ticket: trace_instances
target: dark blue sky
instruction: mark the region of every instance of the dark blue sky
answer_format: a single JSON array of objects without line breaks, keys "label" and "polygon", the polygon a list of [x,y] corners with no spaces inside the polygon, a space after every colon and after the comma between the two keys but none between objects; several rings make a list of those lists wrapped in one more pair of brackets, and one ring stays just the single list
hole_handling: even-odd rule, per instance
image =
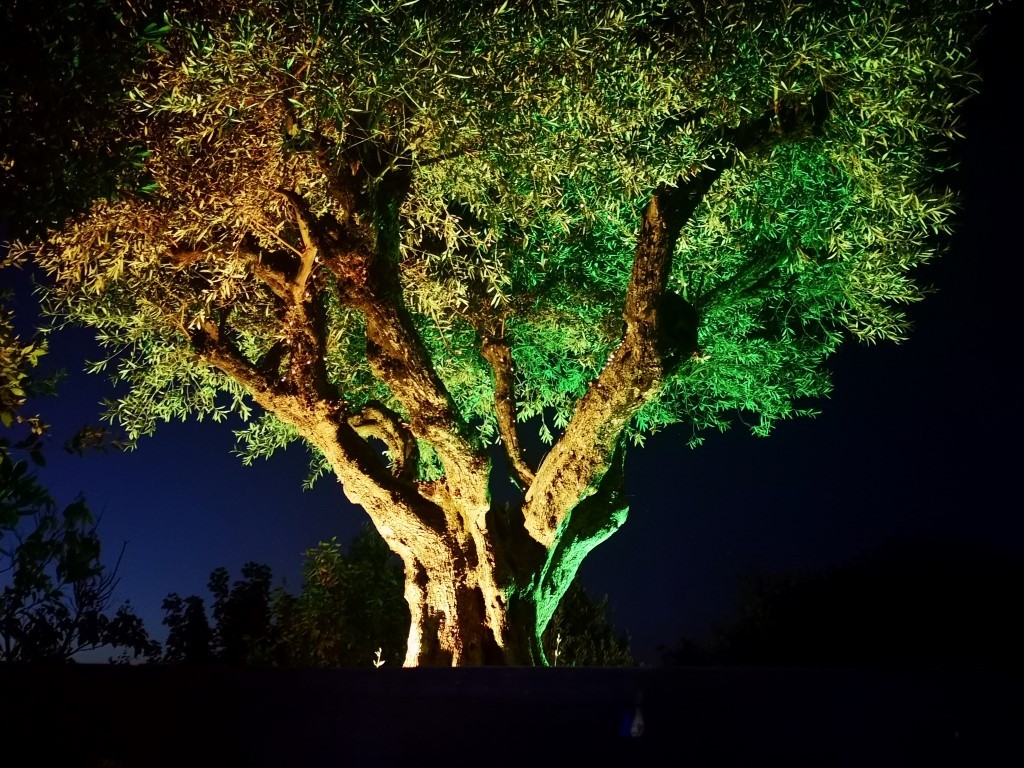
[{"label": "dark blue sky", "polygon": [[[702,637],[711,621],[732,611],[738,574],[751,570],[828,566],[876,549],[891,536],[942,534],[1024,555],[1024,532],[1018,492],[1020,453],[1016,431],[1022,416],[1020,379],[1014,375],[1022,347],[1018,272],[1021,162],[1019,122],[1009,116],[1019,101],[1019,5],[1001,9],[978,51],[985,80],[980,95],[967,106],[961,169],[953,182],[962,189],[962,211],[949,255],[919,273],[939,291],[912,311],[917,325],[909,341],[899,346],[847,346],[834,360],[835,392],[818,419],[785,423],[768,439],[755,439],[741,429],[710,437],[697,451],[686,448],[686,427],[654,436],[627,460],[631,511],[625,527],[583,563],[582,578],[592,593],[609,595],[617,626],[631,633],[637,658],[653,664],[656,645],[672,643],[680,634]],[[307,458],[298,446],[249,468],[232,455],[233,435],[225,424],[177,423],[163,425],[132,454],[66,455],[58,443],[85,423],[95,423],[100,401],[112,393],[104,377],[72,375],[55,399],[34,404],[54,426],[55,438],[39,476],[63,504],[82,493],[102,519],[101,533],[109,560],[127,543],[118,597],[130,600],[153,634],[162,639],[160,602],[168,592],[204,594],[210,570],[226,565],[235,577],[244,561],[270,564],[278,578],[297,589],[302,551],[332,536],[348,541],[366,518],[328,477],[309,493],[301,490]],[[97,357],[88,332],[66,331],[54,335],[49,363],[77,370],[83,357]],[[5,283],[19,280],[7,270],[0,274]]]}]

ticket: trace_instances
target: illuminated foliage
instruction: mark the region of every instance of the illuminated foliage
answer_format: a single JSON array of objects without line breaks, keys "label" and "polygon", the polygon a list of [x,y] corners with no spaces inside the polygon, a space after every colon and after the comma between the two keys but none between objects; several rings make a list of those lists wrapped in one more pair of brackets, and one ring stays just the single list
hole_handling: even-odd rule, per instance
[{"label": "illuminated foliage", "polygon": [[[13,313],[0,303],[0,423],[8,430],[18,423],[28,423],[32,428],[33,434],[41,434],[44,427],[36,417],[27,417],[21,412],[33,383],[31,373],[46,352],[45,343],[37,342],[23,344],[16,333],[13,324]],[[0,453],[6,453],[7,443],[0,440]],[[0,296],[0,302],[5,297]]]},{"label": "illuminated foliage", "polygon": [[[331,470],[404,561],[413,623],[408,661],[540,660],[539,636],[584,556],[626,519],[619,464],[625,441],[677,423],[689,424],[694,444],[706,428],[724,429],[738,413],[761,436],[779,420],[806,413],[830,388],[823,361],[845,337],[898,341],[906,332],[905,304],[921,297],[908,272],[931,256],[954,206],[949,192],[930,186],[956,128],[957,107],[974,85],[966,51],[976,26],[974,3],[789,2],[366,2],[181,0],[134,18],[153,55],[140,74],[130,76],[120,119],[146,175],[134,193],[103,200],[47,237],[36,256],[53,281],[51,311],[95,328],[126,391],[109,412],[135,439],[168,418],[243,416],[240,450],[250,461],[300,438],[314,449],[314,476]],[[523,503],[510,511],[490,508],[487,444],[502,442]],[[533,419],[552,449],[539,467],[530,467],[519,446],[518,425]],[[369,439],[385,444],[390,471],[378,463]],[[467,640],[474,621],[492,636]]]}]

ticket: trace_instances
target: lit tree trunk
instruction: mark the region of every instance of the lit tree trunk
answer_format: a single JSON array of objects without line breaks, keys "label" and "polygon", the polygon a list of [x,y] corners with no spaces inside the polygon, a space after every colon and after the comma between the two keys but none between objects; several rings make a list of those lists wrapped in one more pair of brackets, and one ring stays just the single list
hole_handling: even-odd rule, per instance
[{"label": "lit tree trunk", "polygon": [[[544,663],[540,637],[584,557],[622,525],[627,512],[622,496],[622,432],[635,412],[657,391],[663,373],[656,326],[676,231],[666,211],[695,204],[699,196],[664,190],[653,197],[645,217],[625,310],[626,333],[618,349],[578,406],[569,426],[534,476],[514,440],[514,403],[505,415],[498,409],[499,426],[514,474],[527,489],[523,505],[513,510],[477,509],[475,516],[465,516],[465,500],[473,495],[450,486],[450,475],[436,493],[447,526],[434,537],[398,535],[387,512],[370,516],[406,565],[406,595],[413,618],[406,664]],[[497,392],[504,392],[506,404],[512,397],[503,384],[509,373],[510,358],[494,326],[478,325],[485,356],[493,366]],[[368,338],[376,337],[373,313],[368,313]],[[715,170],[702,179],[701,195],[719,171]]]},{"label": "lit tree trunk", "polygon": [[575,521],[548,552],[528,538],[521,524],[517,535],[509,526],[509,510],[497,508],[488,515],[492,528],[460,541],[448,536],[446,542],[422,537],[410,542],[399,538],[384,512],[378,529],[405,563],[406,578],[405,595],[412,617],[405,665],[507,665],[528,666],[546,663],[541,646],[541,635],[586,554],[616,530],[625,518],[625,507],[608,508],[609,501],[618,501],[617,493],[588,500],[578,507]]},{"label": "lit tree trunk", "polygon": [[[403,559],[406,575],[405,595],[412,615],[406,665],[543,664],[540,636],[584,557],[622,525],[627,511],[622,497],[622,432],[636,411],[657,391],[663,373],[657,323],[677,227],[665,213],[688,199],[676,189],[655,193],[645,215],[624,312],[626,329],[623,340],[579,404],[566,430],[534,474],[519,451],[514,429],[514,402],[509,388],[511,357],[494,325],[480,327],[482,350],[494,369],[496,388],[512,406],[498,409],[499,426],[515,477],[526,490],[523,504],[510,510],[492,509],[488,491],[491,467],[485,451],[467,438],[468,431],[432,366],[401,300],[395,261],[380,244],[394,241],[379,219],[395,210],[393,201],[379,209],[374,248],[355,242],[348,251],[329,238],[296,195],[292,197],[306,249],[294,274],[274,273],[254,256],[255,270],[285,303],[288,375],[279,378],[254,368],[212,321],[191,336],[200,356],[246,386],[262,407],[292,425],[327,458],[349,499],[364,508],[387,543]],[[409,414],[409,420],[375,402],[351,414],[327,381],[321,319],[306,283],[318,261],[324,261],[341,283],[345,294],[366,316],[367,359]],[[436,482],[418,482],[415,478],[417,439],[429,442],[440,456],[446,475]],[[393,460],[388,468],[367,438],[382,440]],[[702,177],[700,193],[711,182]]]},{"label": "lit tree trunk", "polygon": [[[524,459],[518,442],[511,352],[503,332],[503,318],[479,302],[471,319],[478,333],[481,353],[493,369],[496,417],[512,475],[524,492],[523,503],[510,509],[492,508],[488,488],[492,468],[485,450],[469,438],[469,430],[435,370],[403,302],[398,263],[398,208],[409,178],[385,174],[366,194],[349,189],[353,207],[371,214],[349,222],[324,222],[313,214],[300,196],[287,190],[305,248],[295,269],[273,270],[257,252],[252,267],[283,303],[286,375],[258,370],[211,321],[190,336],[201,357],[247,387],[260,405],[294,427],[327,458],[350,501],[365,508],[374,525],[405,566],[405,594],[412,618],[405,665],[544,664],[541,635],[585,556],[618,529],[626,518],[622,471],[624,430],[637,411],[659,391],[669,357],[684,359],[696,351],[696,335],[667,351],[663,320],[667,279],[677,235],[713,182],[731,162],[729,156],[713,161],[675,186],[662,186],[652,195],[641,224],[623,312],[625,328],[621,342],[578,403],[566,429],[535,472]],[[365,316],[367,361],[408,413],[407,418],[376,402],[353,414],[328,382],[322,312],[313,296],[318,265],[324,265],[336,281],[338,298]],[[442,461],[445,476],[431,483],[416,480],[417,440],[429,443]],[[747,145],[765,133],[756,123],[733,130]],[[392,462],[387,467],[369,438],[384,442]]]},{"label": "lit tree trunk", "polygon": [[[811,154],[838,175],[820,189],[843,189],[844,209],[858,207],[891,183],[875,116],[898,134],[951,135],[955,125],[945,117],[930,125],[930,74],[913,87],[896,59],[865,57],[853,31],[861,16],[825,14],[812,26],[787,11],[750,24],[736,3],[707,14],[578,14],[569,8],[517,19],[502,6],[464,42],[435,38],[448,17],[367,4],[319,4],[281,21],[267,3],[244,23],[228,22],[245,3],[202,3],[159,31],[176,50],[148,46],[162,53],[125,81],[127,136],[146,148],[131,157],[154,180],[122,201],[108,200],[53,241],[65,253],[39,257],[60,285],[61,310],[99,328],[126,353],[120,378],[134,383],[122,406],[133,431],[174,411],[219,412],[211,392],[228,392],[242,409],[241,389],[323,455],[351,501],[364,509],[404,566],[412,622],[405,664],[543,664],[540,636],[584,558],[623,524],[627,511],[622,476],[624,433],[676,365],[696,352],[696,311],[667,288],[677,236],[720,175],[738,158],[766,157],[736,189],[768,218],[751,229],[749,266],[722,260],[700,301],[723,289],[739,295],[765,285],[763,314],[789,302],[781,273],[816,275],[774,253],[793,250],[801,216],[783,215],[774,192],[806,174],[791,157],[766,155],[776,144],[816,134],[838,98],[846,115],[836,131],[822,133]],[[579,290],[579,298],[607,310],[621,297],[622,336],[539,466],[532,466],[520,447],[511,327],[549,300],[555,312],[524,324],[545,332],[573,309],[557,288],[576,290],[592,270],[571,266],[565,287],[557,269],[490,269],[493,258],[530,262],[530,248],[580,247],[607,222],[620,244],[622,211],[631,210],[639,179],[654,186],[636,233],[629,284]],[[890,243],[863,215],[854,221],[813,206],[814,242],[828,246],[827,294],[808,299],[806,321],[824,314],[848,325],[904,322],[874,305],[911,296],[899,275],[923,246],[916,233],[941,228],[946,206],[909,194],[919,161],[913,151],[892,167],[892,187],[909,204],[876,206],[898,237]],[[478,387],[461,408],[444,383],[405,301],[411,291],[432,310],[457,314],[460,359],[455,376]],[[493,376],[493,412],[511,476],[523,495],[510,509],[491,503],[491,459],[468,414],[479,413],[481,359]],[[931,38],[907,39],[907,60],[958,80],[961,56],[950,32],[947,64],[934,64]],[[850,66],[799,51],[816,47],[815,27],[856,59]],[[564,27],[580,44],[517,47],[529,36]],[[749,96],[719,93],[722,72],[749,72]],[[428,444],[442,467],[439,480],[420,480],[418,450]],[[254,428],[256,450],[295,434],[272,423],[271,436]],[[899,85],[900,106],[874,98],[884,81]],[[177,394],[169,409],[141,402],[162,388]],[[584,206],[576,199],[605,176],[609,189]],[[550,87],[554,112],[538,114],[532,99]],[[620,89],[634,75],[674,86]],[[467,229],[454,223],[488,209],[493,219]],[[752,109],[780,77],[785,80],[758,117]],[[795,201],[819,192],[817,180],[794,186]],[[811,339],[793,360],[806,360],[827,346]],[[605,346],[603,340],[580,346],[578,363]],[[387,389],[386,403],[364,402],[378,383]],[[530,405],[559,407],[562,399],[542,393]],[[522,55],[545,64],[523,78]],[[365,359],[353,340],[360,322],[365,326]],[[827,238],[830,219],[851,237]],[[543,133],[535,152],[516,145]],[[430,299],[456,282],[458,296]],[[202,44],[191,31],[190,17],[204,29]],[[554,353],[552,333],[537,350]],[[864,152],[843,146],[858,136]]]}]

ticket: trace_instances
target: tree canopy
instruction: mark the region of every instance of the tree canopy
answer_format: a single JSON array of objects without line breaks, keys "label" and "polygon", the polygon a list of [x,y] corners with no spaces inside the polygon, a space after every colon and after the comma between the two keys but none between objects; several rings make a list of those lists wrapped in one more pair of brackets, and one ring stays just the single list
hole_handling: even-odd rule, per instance
[{"label": "tree canopy", "polygon": [[[33,254],[51,280],[50,311],[94,328],[125,391],[108,413],[136,439],[171,417],[243,417],[239,448],[248,462],[298,439],[313,448],[313,476],[331,470],[404,562],[412,623],[407,661],[543,660],[538,640],[583,558],[625,520],[621,465],[625,445],[672,424],[688,424],[691,443],[739,418],[760,436],[781,419],[808,413],[831,386],[823,362],[844,338],[899,341],[907,331],[905,305],[922,297],[909,272],[933,255],[954,207],[953,195],[933,184],[956,132],[957,108],[973,87],[968,48],[977,28],[975,3],[831,2],[443,2],[176,0],[160,5],[132,3],[123,11],[149,45],[150,60],[126,78],[118,125],[144,175],[137,188],[99,200],[36,245],[14,248],[15,259]],[[490,445],[500,441],[519,501],[509,507],[492,506]],[[552,446],[538,466],[525,455],[519,431],[526,423]],[[467,639],[470,626],[487,626],[488,635]]]}]

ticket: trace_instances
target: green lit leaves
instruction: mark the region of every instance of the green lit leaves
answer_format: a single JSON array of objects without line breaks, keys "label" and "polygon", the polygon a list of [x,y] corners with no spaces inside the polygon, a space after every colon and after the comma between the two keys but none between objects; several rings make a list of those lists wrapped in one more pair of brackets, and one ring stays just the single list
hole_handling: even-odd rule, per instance
[{"label": "green lit leaves", "polygon": [[[562,428],[622,337],[621,314],[644,206],[658,185],[684,183],[709,164],[733,155],[736,126],[771,117],[771,134],[749,146],[714,184],[680,236],[669,285],[697,308],[700,318],[698,357],[683,362],[634,420],[635,437],[678,421],[717,429],[739,410],[758,433],[829,389],[820,365],[847,332],[865,340],[900,339],[906,332],[901,306],[920,297],[907,273],[935,252],[934,237],[947,231],[952,205],[949,194],[927,187],[943,141],[956,134],[956,106],[974,84],[966,59],[973,5],[965,1],[928,6],[874,0],[851,7],[833,3],[659,4],[628,0],[597,4],[481,2],[468,14],[459,3],[238,0],[139,28],[155,59],[128,83],[131,106],[122,116],[133,165],[145,175],[145,195],[104,202],[51,236],[40,261],[54,280],[53,311],[97,328],[130,391],[114,410],[135,435],[149,432],[156,420],[202,414],[218,417],[246,409],[237,384],[199,366],[184,337],[208,320],[224,330],[247,363],[286,370],[272,353],[289,338],[278,296],[256,275],[261,259],[287,266],[305,246],[279,188],[295,191],[339,239],[369,224],[365,193],[396,169],[409,176],[408,193],[401,196],[398,266],[402,295],[440,379],[482,439],[495,438],[493,379],[467,315],[486,310],[499,319],[512,352],[520,421],[545,415],[548,430]],[[395,399],[367,366],[363,316],[318,269],[310,304],[323,312],[327,379],[347,407]],[[248,431],[247,456],[265,455],[291,439],[274,422],[258,422]],[[360,262],[339,246],[339,263]],[[437,470],[424,458],[424,477]]]},{"label": "green lit leaves", "polygon": [[140,44],[146,45],[163,54],[170,53],[164,44],[164,40],[172,28],[169,22],[169,17],[165,14],[163,23],[155,22],[151,22],[146,25],[140,33],[138,39]]},{"label": "green lit leaves", "polygon": [[241,456],[245,465],[250,465],[258,458],[268,458],[279,449],[283,448],[298,439],[298,433],[295,428],[281,421],[271,414],[265,414],[247,424],[245,429],[235,431],[235,435],[238,441],[237,454]]}]

